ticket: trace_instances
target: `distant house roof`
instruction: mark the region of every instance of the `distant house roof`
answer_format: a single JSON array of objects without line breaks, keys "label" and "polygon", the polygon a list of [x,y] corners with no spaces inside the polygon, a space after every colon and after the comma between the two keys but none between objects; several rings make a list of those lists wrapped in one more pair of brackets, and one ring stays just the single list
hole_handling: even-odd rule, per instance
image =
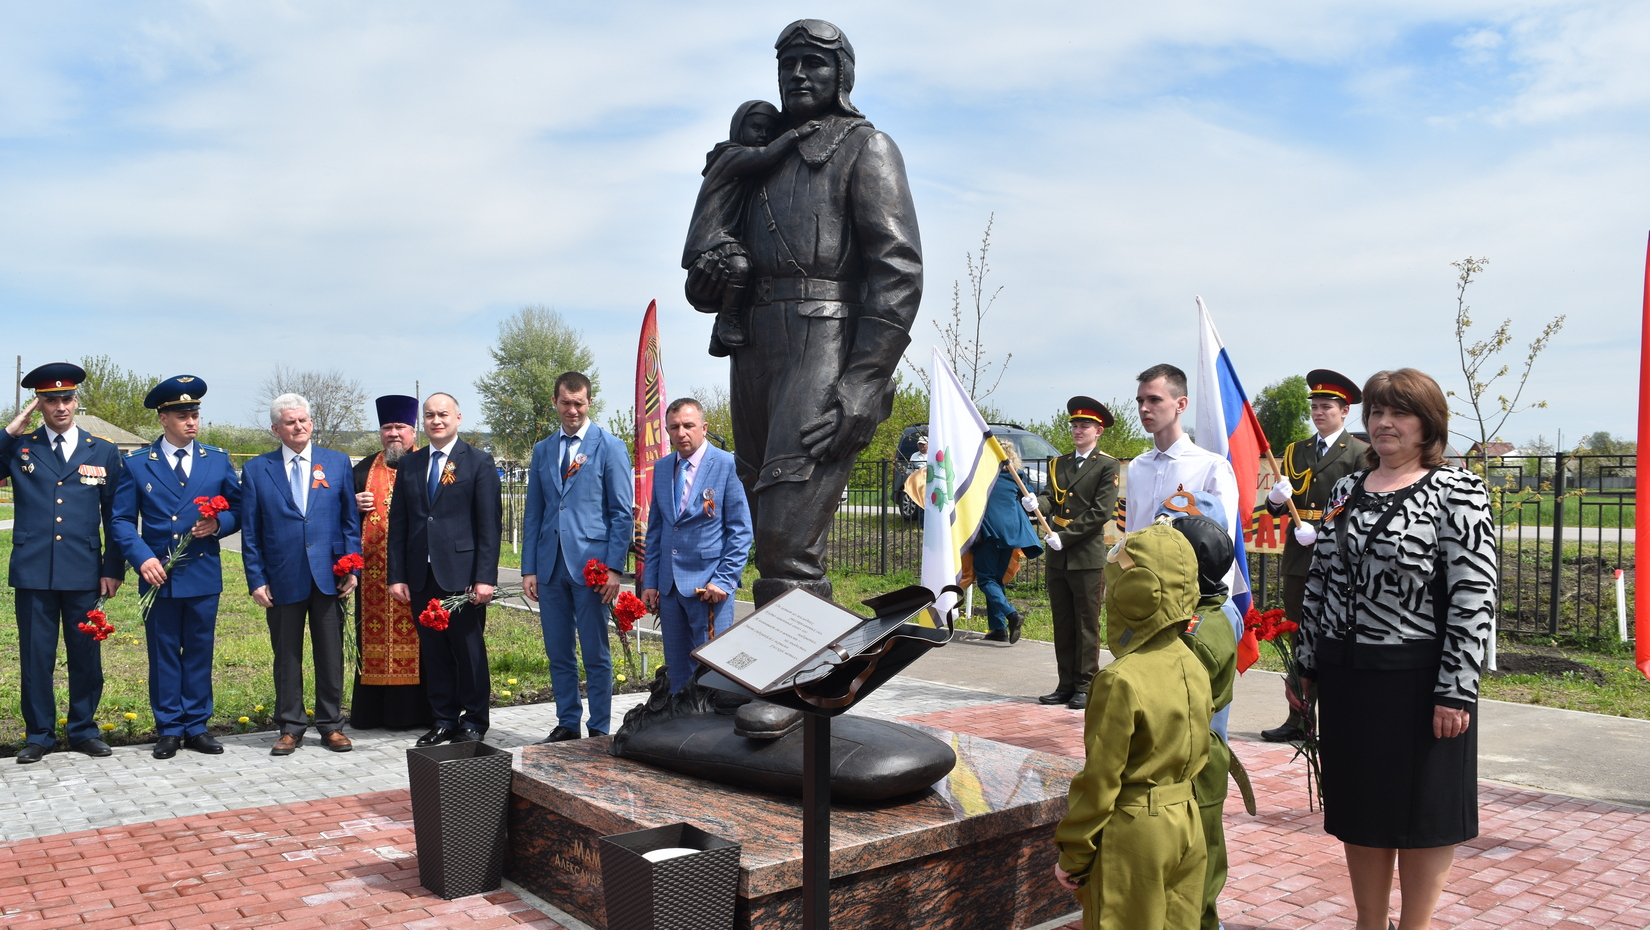
[{"label": "distant house roof", "polygon": [[1466,455],[1473,456],[1487,455],[1491,457],[1502,457],[1517,454],[1517,449],[1515,443],[1500,441],[1491,441],[1487,443],[1474,443]]},{"label": "distant house roof", "polygon": [[89,433],[114,443],[123,453],[149,445],[150,441],[92,415],[82,413],[77,415],[75,419],[77,427]]}]

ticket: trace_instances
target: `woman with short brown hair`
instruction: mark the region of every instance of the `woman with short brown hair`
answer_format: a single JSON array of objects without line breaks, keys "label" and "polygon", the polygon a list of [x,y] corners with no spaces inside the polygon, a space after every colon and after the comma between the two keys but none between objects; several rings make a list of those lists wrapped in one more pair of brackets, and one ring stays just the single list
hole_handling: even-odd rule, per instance
[{"label": "woman with short brown hair", "polygon": [[1445,460],[1449,406],[1434,379],[1414,369],[1377,372],[1364,387],[1363,421],[1370,435],[1369,469],[1337,482],[1313,554],[1298,645],[1302,678],[1318,682],[1326,831],[1343,841],[1361,930],[1388,928],[1388,905],[1395,863],[1401,888],[1401,930],[1427,929],[1453,860],[1456,845],[1477,836],[1476,709],[1480,671],[1496,605],[1496,536],[1483,480]]}]

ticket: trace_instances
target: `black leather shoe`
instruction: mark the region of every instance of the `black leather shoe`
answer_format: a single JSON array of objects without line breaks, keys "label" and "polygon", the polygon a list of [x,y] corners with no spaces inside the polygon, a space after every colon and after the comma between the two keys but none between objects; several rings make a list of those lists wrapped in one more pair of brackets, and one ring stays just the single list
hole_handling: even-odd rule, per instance
[{"label": "black leather shoe", "polygon": [[18,764],[31,764],[41,761],[47,751],[47,747],[38,743],[28,742],[17,752],[15,759]]},{"label": "black leather shoe", "polygon": [[999,642],[1008,642],[1009,638],[1009,633],[1005,630],[993,630],[988,632],[982,637],[984,641]]},{"label": "black leather shoe", "polygon": [[1039,703],[1045,705],[1055,705],[1068,703],[1074,696],[1075,692],[1070,690],[1058,690],[1038,698]]},{"label": "black leather shoe", "polygon": [[1015,611],[1010,613],[1007,618],[1008,624],[1008,642],[1015,645],[1020,639],[1024,618],[1019,612]]},{"label": "black leather shoe", "polygon": [[157,739],[153,752],[153,757],[157,759],[169,759],[175,756],[182,744],[182,738],[177,736],[162,736]]},{"label": "black leather shoe", "polygon": [[1066,706],[1071,710],[1085,710],[1088,702],[1088,693],[1086,689],[1074,694],[1068,702]]},{"label": "black leather shoe", "polygon": [[207,733],[203,733],[190,737],[184,738],[182,742],[183,747],[204,754],[220,754],[224,752],[224,748],[221,743]]},{"label": "black leather shoe", "polygon": [[760,700],[755,700],[739,708],[735,716],[734,733],[739,736],[754,739],[768,740],[781,738],[803,725],[803,712]]},{"label": "black leather shoe", "polygon": [[592,729],[588,730],[587,738],[592,738],[605,736],[609,735],[605,732]]},{"label": "black leather shoe", "polygon": [[1306,733],[1299,727],[1291,723],[1286,723],[1278,727],[1262,731],[1261,735],[1264,740],[1270,742],[1297,742],[1306,740]]},{"label": "black leather shoe", "polygon": [[482,741],[483,735],[481,732],[473,729],[462,728],[454,731],[449,741],[453,743],[472,742],[477,742]]},{"label": "black leather shoe", "polygon": [[416,741],[415,746],[420,747],[429,747],[445,742],[450,739],[455,731],[450,728],[437,726],[431,729]]},{"label": "black leather shoe", "polygon": [[72,745],[72,750],[94,757],[106,757],[112,755],[112,749],[101,739],[94,737]]},{"label": "black leather shoe", "polygon": [[551,730],[547,737],[539,742],[539,744],[545,744],[576,740],[580,739],[579,731],[561,726],[557,726]]}]

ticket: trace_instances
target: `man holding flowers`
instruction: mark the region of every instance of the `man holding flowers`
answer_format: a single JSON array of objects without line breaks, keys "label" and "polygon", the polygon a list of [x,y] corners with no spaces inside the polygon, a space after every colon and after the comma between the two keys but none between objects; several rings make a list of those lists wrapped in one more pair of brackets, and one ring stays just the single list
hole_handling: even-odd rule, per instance
[{"label": "man holding flowers", "polygon": [[349,459],[344,453],[314,446],[310,439],[313,429],[309,402],[299,394],[285,393],[271,401],[271,428],[282,447],[249,460],[243,468],[243,553],[248,588],[254,600],[265,609],[274,659],[275,719],[280,731],[270,755],[287,756],[300,747],[310,722],[304,710],[303,647],[307,619],[315,673],[314,725],[326,750],[348,752],[353,744],[343,732],[342,598],[353,592],[359,577],[353,561],[340,561],[361,558],[359,523]]},{"label": "man holding flowers", "polygon": [[429,445],[403,456],[397,470],[390,509],[386,574],[392,598],[428,615],[443,600],[467,593],[468,598],[434,625],[419,617],[420,662],[433,717],[433,727],[416,742],[418,746],[481,740],[489,727],[490,677],[484,637],[485,605],[492,600],[497,581],[502,526],[501,483],[493,457],[458,437],[462,416],[455,398],[438,392],[425,401],[422,418]]},{"label": "man holding flowers", "polygon": [[206,732],[213,708],[212,673],[217,612],[222,583],[219,540],[238,530],[241,493],[235,470],[226,450],[196,442],[200,421],[200,401],[208,388],[199,376],[179,375],[157,384],[145,398],[145,407],[155,410],[164,434],[150,446],[128,453],[118,477],[113,514],[113,531],[127,561],[137,569],[146,608],[144,616],[150,670],[148,691],[159,737],[152,754],[158,759],[172,758],[181,747],[208,754],[223,753],[223,746]]},{"label": "man holding flowers", "polygon": [[[126,572],[112,533],[114,482],[122,467],[115,445],[75,426],[78,388],[86,373],[68,362],[36,367],[20,384],[35,391],[35,397],[0,434],[0,479],[11,479],[16,510],[8,582],[15,590],[20,676],[20,702],[27,740],[16,756],[18,764],[37,763],[56,742],[57,706],[53,684],[59,629],[63,629],[67,660],[69,700],[66,728],[70,748],[91,756],[108,756],[112,751],[99,736],[94,717],[103,689],[100,642],[112,628],[97,617],[100,599],[115,595]],[[27,422],[38,408],[44,421],[40,429],[26,433]],[[82,623],[93,627],[91,634],[78,629]]]}]

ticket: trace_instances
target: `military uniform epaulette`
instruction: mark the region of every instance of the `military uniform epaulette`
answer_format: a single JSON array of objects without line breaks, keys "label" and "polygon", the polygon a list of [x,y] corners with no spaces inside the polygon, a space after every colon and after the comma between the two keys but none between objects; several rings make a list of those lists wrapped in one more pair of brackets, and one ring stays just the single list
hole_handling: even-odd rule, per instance
[{"label": "military uniform epaulette", "polygon": [[129,459],[143,456],[151,452],[153,447],[150,444],[133,450],[124,454],[123,457]]},{"label": "military uniform epaulette", "polygon": [[197,442],[197,445],[203,450],[220,453],[228,455],[227,450],[207,444]]}]

